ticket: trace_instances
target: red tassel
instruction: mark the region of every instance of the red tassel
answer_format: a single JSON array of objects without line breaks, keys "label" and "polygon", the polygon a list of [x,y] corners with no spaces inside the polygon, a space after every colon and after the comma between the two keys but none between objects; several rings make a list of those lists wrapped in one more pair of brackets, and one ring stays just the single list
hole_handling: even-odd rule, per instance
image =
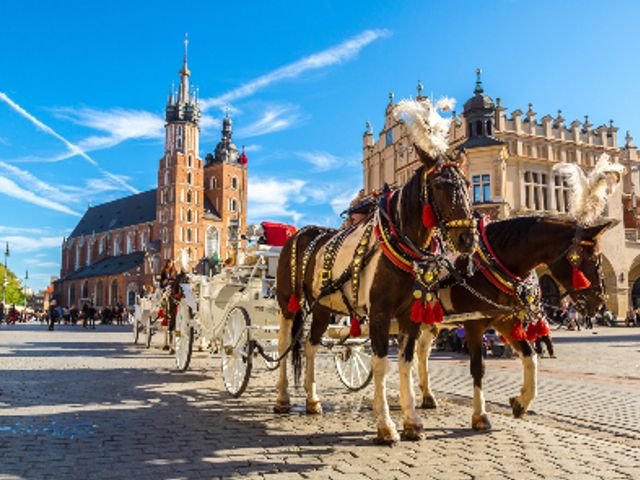
[{"label": "red tassel", "polygon": [[538,336],[538,332],[537,327],[533,322],[529,322],[529,323],[526,330],[526,337],[528,341],[535,341]]},{"label": "red tassel", "polygon": [[164,318],[165,316],[164,308],[163,310],[162,308],[158,310],[158,312],[157,317],[160,318]]},{"label": "red tassel", "polygon": [[573,267],[573,272],[572,279],[573,287],[577,290],[582,290],[587,288],[592,284],[589,280],[584,274],[583,272],[576,267]]},{"label": "red tassel", "polygon": [[423,207],[422,216],[422,220],[425,228],[432,228],[437,226],[437,219],[430,204],[425,204]]},{"label": "red tassel", "polygon": [[288,309],[290,313],[294,313],[294,314],[300,311],[301,307],[300,303],[294,293],[290,297],[288,305]]},{"label": "red tassel", "polygon": [[419,323],[422,321],[423,313],[423,309],[422,302],[420,299],[416,300],[415,300],[412,306],[411,315],[411,321],[416,322],[414,323]]},{"label": "red tassel", "polygon": [[526,339],[526,334],[523,328],[523,325],[521,321],[519,321],[515,323],[510,332],[510,335],[511,339],[518,341],[522,341]]},{"label": "red tassel", "polygon": [[436,323],[440,323],[443,321],[443,317],[444,313],[441,305],[440,302],[436,301],[433,306],[433,312],[434,322]]},{"label": "red tassel", "polygon": [[509,343],[508,339],[501,335],[499,335],[499,339],[505,344],[508,344]]},{"label": "red tassel", "polygon": [[427,302],[424,307],[421,322],[430,325],[434,324],[434,320],[433,311],[431,306],[429,302]]},{"label": "red tassel", "polygon": [[362,333],[359,319],[357,317],[353,316],[351,318],[350,332],[350,336],[354,338],[360,337]]},{"label": "red tassel", "polygon": [[161,322],[161,327],[168,327],[169,324],[167,319],[163,319]]},{"label": "red tassel", "polygon": [[550,329],[546,321],[542,319],[538,321],[536,325],[538,337],[544,337],[549,335],[550,333]]}]

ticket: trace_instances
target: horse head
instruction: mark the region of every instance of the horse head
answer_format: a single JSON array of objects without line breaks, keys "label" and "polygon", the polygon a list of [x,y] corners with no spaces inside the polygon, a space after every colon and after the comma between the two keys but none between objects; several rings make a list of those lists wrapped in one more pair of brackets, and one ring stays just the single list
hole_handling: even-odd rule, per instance
[{"label": "horse head", "polygon": [[598,309],[605,301],[606,293],[602,268],[602,257],[599,247],[599,239],[603,233],[617,224],[618,220],[608,220],[594,226],[585,227],[577,226],[574,243],[560,258],[548,265],[552,274],[565,289],[575,302],[578,310],[583,314],[594,315]]},{"label": "horse head", "polygon": [[444,238],[454,250],[464,254],[472,253],[477,245],[476,221],[473,215],[468,189],[468,182],[462,169],[466,160],[465,154],[461,152],[456,157],[446,154],[430,155],[416,145],[415,147],[419,158],[424,165],[422,172],[422,185],[423,221],[427,227],[424,210],[432,210],[433,221],[440,230]]}]

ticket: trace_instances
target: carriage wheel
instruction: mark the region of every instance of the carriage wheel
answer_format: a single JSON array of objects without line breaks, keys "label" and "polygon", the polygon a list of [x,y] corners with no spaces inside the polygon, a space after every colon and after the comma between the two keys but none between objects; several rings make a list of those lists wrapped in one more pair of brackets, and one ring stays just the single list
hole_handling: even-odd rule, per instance
[{"label": "carriage wheel", "polygon": [[146,348],[150,348],[151,344],[152,336],[152,326],[151,315],[147,315],[146,322],[145,321],[146,333]]},{"label": "carriage wheel", "polygon": [[371,364],[371,359],[370,348],[365,344],[348,344],[343,347],[341,351],[337,352],[334,357],[337,371],[340,381],[351,391],[358,391],[364,388],[371,382],[373,375]]},{"label": "carriage wheel", "polygon": [[189,327],[189,310],[188,306],[180,304],[178,307],[176,317],[176,329],[174,333],[175,337],[175,356],[177,369],[183,372],[187,370],[189,366],[192,354],[194,331],[193,327]]},{"label": "carriage wheel", "polygon": [[246,310],[240,307],[234,307],[229,312],[225,320],[225,324],[222,334],[222,342],[221,351],[223,382],[226,390],[234,397],[237,398],[244,392],[248,384],[252,368],[252,356],[250,350],[249,331],[247,327],[250,325],[250,319]]}]

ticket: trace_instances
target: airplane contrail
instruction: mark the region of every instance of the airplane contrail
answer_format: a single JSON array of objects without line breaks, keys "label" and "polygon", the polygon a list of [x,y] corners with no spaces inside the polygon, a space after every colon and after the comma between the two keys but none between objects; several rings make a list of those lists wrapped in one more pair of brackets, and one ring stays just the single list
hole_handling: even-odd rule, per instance
[{"label": "airplane contrail", "polygon": [[102,168],[95,159],[89,156],[86,152],[76,145],[69,141],[50,127],[39,120],[16,103],[3,92],[0,92],[0,100],[6,103],[15,111],[35,125],[39,129],[63,142],[71,152],[80,156],[94,166],[105,176],[134,193],[139,193],[139,190],[132,186],[116,175]]}]

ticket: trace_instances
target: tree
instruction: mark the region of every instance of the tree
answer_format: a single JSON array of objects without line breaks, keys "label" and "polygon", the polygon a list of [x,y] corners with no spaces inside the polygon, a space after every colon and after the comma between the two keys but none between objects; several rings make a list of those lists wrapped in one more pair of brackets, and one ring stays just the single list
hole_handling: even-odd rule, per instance
[{"label": "tree", "polygon": [[6,288],[6,307],[14,304],[17,305],[24,305],[25,299],[24,291],[20,281],[10,269],[7,269],[7,278],[5,275],[5,270],[3,265],[0,265],[0,303],[2,300],[2,292],[3,284],[5,277],[8,281]]}]

